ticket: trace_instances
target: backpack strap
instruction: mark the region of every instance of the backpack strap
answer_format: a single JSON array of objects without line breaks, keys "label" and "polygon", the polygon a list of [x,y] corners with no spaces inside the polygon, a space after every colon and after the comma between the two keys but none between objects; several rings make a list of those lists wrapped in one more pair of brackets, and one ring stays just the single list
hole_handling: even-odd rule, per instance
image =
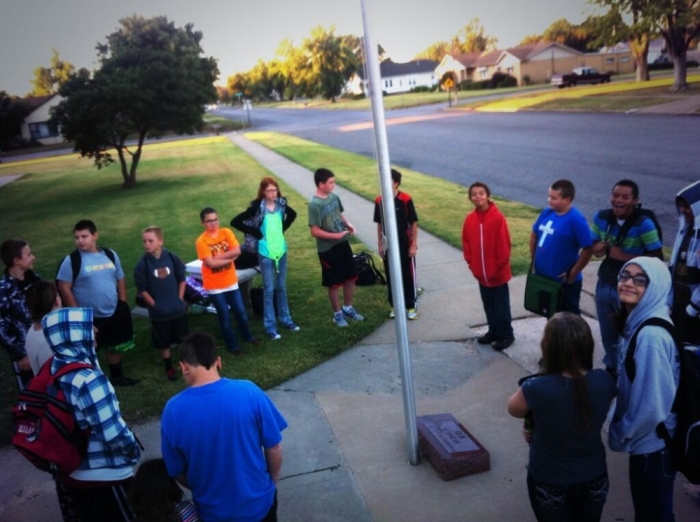
[{"label": "backpack strap", "polygon": [[[80,270],[82,262],[82,258],[79,250],[76,249],[70,253],[70,258],[72,273],[72,281],[74,284],[79,275]],[[116,256],[113,250],[106,248],[99,248],[99,251],[104,252],[111,262],[116,265]]]},{"label": "backpack strap", "polygon": [[649,325],[662,327],[670,333],[677,347],[676,334],[674,325],[667,320],[657,317],[652,317],[642,322],[637,328],[631,338],[626,352],[624,364],[626,373],[630,381],[633,382],[636,376],[636,365],[634,359],[634,354],[636,350],[636,345],[638,334],[644,327]]}]

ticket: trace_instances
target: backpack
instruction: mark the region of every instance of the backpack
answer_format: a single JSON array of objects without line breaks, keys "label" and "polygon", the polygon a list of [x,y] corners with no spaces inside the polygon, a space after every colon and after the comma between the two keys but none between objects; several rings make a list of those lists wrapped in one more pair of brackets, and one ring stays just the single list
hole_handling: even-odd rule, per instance
[{"label": "backpack", "polygon": [[[654,212],[650,209],[642,208],[641,202],[635,206],[631,215],[625,221],[620,230],[615,242],[615,246],[619,246],[622,242],[631,228],[636,225],[639,226],[647,218],[652,221],[658,233],[660,242],[663,243],[663,234],[661,226]],[[600,212],[600,217],[604,219],[608,226],[607,230],[608,234],[612,226],[616,224],[616,218],[611,208]]]},{"label": "backpack", "polygon": [[[75,283],[79,275],[80,270],[82,262],[82,258],[78,249],[76,249],[69,254],[71,264],[72,274],[72,283]],[[116,256],[114,251],[109,248],[98,248],[99,252],[104,252],[111,262],[116,265]],[[57,275],[63,262],[63,259],[59,264],[57,271]]]},{"label": "backpack", "polygon": [[369,286],[378,283],[383,285],[387,284],[384,276],[376,267],[373,259],[371,255],[365,252],[361,252],[361,253],[353,255],[354,268],[357,277],[356,282],[356,286]]},{"label": "backpack", "polygon": [[676,470],[684,474],[688,481],[693,484],[700,484],[700,399],[700,353],[685,347],[676,338],[675,329],[671,323],[661,318],[651,318],[642,322],[631,338],[624,362],[625,370],[630,381],[634,380],[636,373],[634,358],[637,336],[640,330],[647,325],[662,326],[673,336],[678,352],[680,363],[680,379],[671,411],[677,414],[677,423],[675,435],[671,437],[664,423],[659,423],[656,428],[657,435],[664,440],[673,460]]},{"label": "backpack", "polygon": [[75,362],[64,365],[55,375],[51,374],[52,356],[20,394],[12,408],[12,412],[15,426],[12,441],[17,450],[37,468],[57,476],[66,476],[76,470],[86,454],[90,429],[81,430],[73,417],[73,408],[66,400],[65,394],[57,383],[58,379],[64,375],[85,368],[93,368],[88,364]]}]

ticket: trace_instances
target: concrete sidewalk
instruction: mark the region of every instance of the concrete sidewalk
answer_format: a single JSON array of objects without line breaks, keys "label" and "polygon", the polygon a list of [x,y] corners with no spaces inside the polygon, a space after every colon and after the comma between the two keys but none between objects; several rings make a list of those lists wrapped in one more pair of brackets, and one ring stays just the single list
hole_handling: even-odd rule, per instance
[{"label": "concrete sidewalk", "polygon": [[[419,320],[408,322],[413,380],[418,414],[453,413],[491,453],[491,471],[444,483],[427,461],[412,467],[407,461],[403,408],[394,322],[389,320],[353,349],[267,392],[288,420],[290,427],[283,434],[284,463],[279,488],[279,518],[280,522],[349,521],[522,521],[533,520],[525,484],[528,448],[520,436],[520,423],[505,411],[506,401],[516,388],[517,379],[536,370],[539,353],[539,342],[545,319],[532,316],[523,310],[524,277],[515,278],[510,285],[516,343],[501,354],[474,342],[486,329],[477,283],[470,274],[459,251],[422,230],[419,237],[418,278],[425,292],[420,298]],[[46,474],[34,470],[11,447],[0,451],[0,521],[38,520],[47,521],[60,520],[53,484]],[[309,200],[315,190],[312,173],[235,133],[230,139]],[[608,453],[611,488],[603,520],[615,521],[634,520],[627,476],[627,455]],[[374,204],[338,187],[349,220],[357,227],[357,235],[370,249],[376,245],[376,229],[370,218]],[[699,519],[700,507],[691,497],[697,494],[678,479],[676,491],[676,519],[680,522]],[[160,455],[159,422],[133,427],[146,448],[146,458]],[[596,265],[587,268],[582,306],[600,345],[592,296]],[[460,210],[454,221],[460,222],[463,216]],[[595,360],[603,358],[599,347]]]}]

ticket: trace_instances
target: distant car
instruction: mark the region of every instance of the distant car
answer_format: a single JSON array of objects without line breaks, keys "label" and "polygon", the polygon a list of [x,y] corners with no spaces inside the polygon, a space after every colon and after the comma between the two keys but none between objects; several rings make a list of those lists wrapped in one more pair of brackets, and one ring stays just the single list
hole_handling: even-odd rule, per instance
[{"label": "distant car", "polygon": [[217,104],[209,104],[204,106],[205,111],[210,111],[218,109]]},{"label": "distant car", "polygon": [[611,82],[611,73],[601,73],[596,69],[588,67],[579,67],[574,69],[571,73],[562,75],[558,74],[553,75],[551,82],[551,86],[556,86],[560,88],[576,86],[578,84],[594,84]]}]

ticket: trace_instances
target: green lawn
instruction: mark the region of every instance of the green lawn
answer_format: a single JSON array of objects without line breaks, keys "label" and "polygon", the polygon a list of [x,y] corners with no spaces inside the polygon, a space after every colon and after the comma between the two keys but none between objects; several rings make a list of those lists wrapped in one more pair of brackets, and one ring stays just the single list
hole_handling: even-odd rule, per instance
[{"label": "green lawn", "polygon": [[[149,145],[145,147],[135,188],[123,190],[117,165],[97,171],[89,160],[70,156],[10,164],[0,164],[0,176],[24,173],[22,178],[0,189],[0,238],[25,238],[37,257],[35,269],[44,278],[53,280],[59,261],[74,248],[71,229],[78,219],[91,218],[98,224],[99,244],[116,249],[125,269],[130,301],[134,299],[133,268],[142,253],[140,230],[149,225],[159,225],[165,230],[165,245],[187,261],[195,258],[194,240],[202,231],[198,213],[205,206],[215,206],[225,224],[255,197],[259,180],[269,173],[224,137]],[[385,287],[361,287],[356,293],[356,306],[366,317],[365,321],[341,330],[334,325],[326,293],[320,285],[320,272],[315,246],[307,227],[307,202],[281,181],[282,191],[298,214],[297,220],[287,233],[290,256],[288,286],[291,313],[301,332],[283,334],[282,340],[272,342],[265,339],[260,317],[251,317],[252,330],[263,342],[257,349],[243,343],[244,356],[234,358],[222,349],[223,374],[251,380],[264,388],[272,387],[313,367],[354,345],[378,327],[386,319]],[[142,379],[142,383],[133,388],[118,388],[117,393],[127,421],[142,421],[160,414],[166,400],[184,387],[182,382],[167,382],[157,351],[150,347],[150,326],[147,320],[136,319],[137,349],[123,358],[126,375]],[[6,353],[3,349],[0,358],[0,400],[6,413],[17,394]],[[190,330],[210,332],[220,338],[215,314],[190,316]],[[0,441],[8,442],[10,419],[8,413],[0,419]],[[363,245],[354,243],[355,250],[364,250]]]},{"label": "green lawn", "polygon": [[[374,200],[378,192],[377,169],[375,161],[369,158],[280,133],[246,133],[247,137],[258,142],[295,162],[312,170],[321,165],[331,165],[339,184],[369,200]],[[467,196],[467,187],[414,171],[398,167],[403,174],[402,188],[412,196],[420,221],[420,227],[461,249],[461,227],[464,217],[473,207]],[[508,220],[513,246],[511,261],[514,274],[525,274],[529,265],[529,237],[532,224],[541,210],[530,206],[501,199],[495,194],[494,199]],[[471,183],[478,180],[474,178],[464,182]],[[444,209],[454,209],[450,213]]]}]

